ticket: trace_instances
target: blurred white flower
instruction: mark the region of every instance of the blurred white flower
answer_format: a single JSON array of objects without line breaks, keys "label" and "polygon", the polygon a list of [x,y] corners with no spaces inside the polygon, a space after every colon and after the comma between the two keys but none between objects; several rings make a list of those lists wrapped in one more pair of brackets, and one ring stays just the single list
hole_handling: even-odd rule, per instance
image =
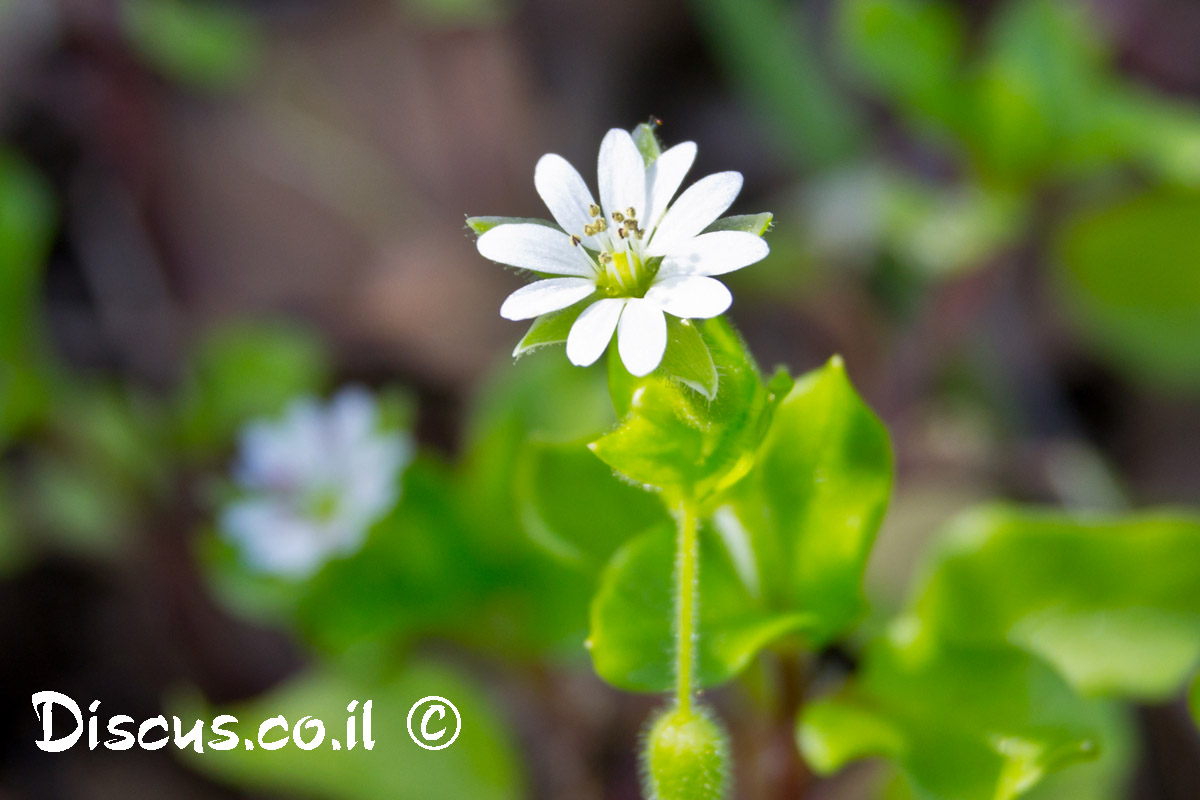
[{"label": "blurred white flower", "polygon": [[536,281],[510,295],[499,312],[507,319],[524,320],[565,309],[586,299],[593,298],[572,325],[566,342],[567,356],[577,366],[591,365],[603,354],[616,331],[621,359],[632,374],[643,377],[660,365],[667,343],[666,313],[681,318],[709,318],[722,314],[733,301],[727,287],[713,278],[761,260],[770,252],[765,241],[754,233],[726,230],[703,233],[732,203],[743,185],[740,172],[723,172],[700,179],[670,204],[695,158],[697,147],[691,141],[668,149],[647,166],[629,131],[613,128],[602,141],[598,163],[599,205],[578,172],[564,158],[550,153],[539,160],[535,170],[535,187],[561,229],[535,223],[506,223],[484,232],[477,241],[478,252],[491,260],[556,277]]},{"label": "blurred white flower", "polygon": [[294,578],[308,577],[333,557],[358,550],[370,526],[393,507],[400,495],[400,472],[412,459],[413,445],[406,433],[380,431],[375,398],[362,387],[341,390],[327,405],[309,397],[294,401],[279,421],[253,421],[242,430],[232,478],[244,495],[223,510],[220,522],[222,533],[239,547],[247,564],[256,571]]}]

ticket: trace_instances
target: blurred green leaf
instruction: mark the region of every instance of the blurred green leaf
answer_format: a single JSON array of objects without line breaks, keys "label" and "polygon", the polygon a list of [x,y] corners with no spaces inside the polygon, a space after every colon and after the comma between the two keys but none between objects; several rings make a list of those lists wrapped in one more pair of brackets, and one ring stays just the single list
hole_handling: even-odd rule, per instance
[{"label": "blurred green leaf", "polygon": [[132,44],[145,60],[171,79],[206,89],[220,89],[243,83],[252,75],[258,58],[259,43],[256,29],[246,11],[237,5],[216,0],[124,0],[123,10],[126,30]]},{"label": "blurred green leaf", "polygon": [[[616,553],[603,575],[592,606],[589,645],[595,669],[601,677],[616,686],[633,691],[664,692],[673,685],[674,654],[673,649],[675,534],[673,525],[665,525],[639,536]],[[725,545],[710,529],[700,529],[698,654],[696,680],[700,686],[715,686],[737,675],[770,641],[805,628],[811,622],[805,614],[771,612],[747,589]]]},{"label": "blurred green leaf", "polygon": [[464,639],[480,625],[477,612],[491,588],[487,566],[479,561],[470,545],[452,476],[444,465],[424,456],[410,465],[404,473],[401,500],[393,512],[373,526],[362,548],[348,557],[331,561],[305,586],[296,609],[300,627],[323,651],[348,651],[364,642],[407,641],[424,633]]},{"label": "blurred green leaf", "polygon": [[212,332],[198,345],[189,364],[178,412],[179,440],[188,453],[212,454],[228,447],[238,429],[253,418],[280,414],[291,399],[302,394],[319,393],[328,382],[329,361],[325,346],[315,334],[292,324],[246,322],[227,325]]},{"label": "blurred green leaf", "polygon": [[721,377],[716,398],[710,402],[696,392],[659,373],[636,380],[610,358],[610,393],[621,420],[619,427],[592,443],[591,448],[604,462],[633,481],[662,489],[669,505],[685,495],[700,501],[741,478],[751,466],[767,414],[767,394],[755,365],[739,336],[723,318],[695,322]]},{"label": "blurred green leaf", "polygon": [[976,115],[968,136],[983,167],[994,175],[1024,180],[1045,172],[1057,172],[1093,164],[1111,155],[1112,144],[1100,110],[1108,88],[1105,53],[1094,23],[1083,4],[1041,0],[1015,0],[1000,6],[988,32],[988,51],[980,67],[975,88]]},{"label": "blurred green leaf", "polygon": [[1193,680],[1189,695],[1189,704],[1194,719],[1200,724],[1200,672]]},{"label": "blurred green leaf", "polygon": [[1148,91],[1141,86],[1131,85],[1113,90],[1105,109],[1114,135],[1133,160],[1149,168],[1156,177],[1170,184],[1191,189],[1200,188],[1200,110],[1189,104],[1175,101]]},{"label": "blurred green leaf", "polygon": [[965,35],[961,18],[954,7],[935,0],[845,0],[838,5],[840,34],[851,68],[897,104],[901,110],[934,120],[945,127],[956,124],[962,112],[964,89],[961,73]]},{"label": "blurred green leaf", "polygon": [[734,80],[775,124],[779,139],[799,164],[827,166],[853,154],[862,140],[859,122],[851,106],[828,81],[816,55],[816,48],[799,14],[790,13],[793,8],[775,0],[694,0],[694,5],[707,33],[709,42]]},{"label": "blurred green leaf", "polygon": [[591,453],[583,442],[553,443],[533,440],[525,447],[516,466],[516,490],[523,523],[529,534],[550,553],[589,572],[598,572],[618,548],[635,535],[668,521],[666,510],[656,497],[619,479],[609,468]]},{"label": "blurred green leaf", "polygon": [[881,200],[885,238],[895,254],[906,264],[931,277],[948,277],[984,265],[1025,232],[1027,219],[1026,198],[1019,193],[1005,192],[970,186],[949,188],[934,187],[899,178],[888,182]]},{"label": "blurred green leaf", "polygon": [[910,619],[898,624],[868,651],[864,670],[851,686],[837,696],[811,704],[801,713],[796,740],[809,763],[820,775],[835,772],[851,761],[878,755],[897,761],[913,786],[915,796],[932,800],[1010,800],[1023,794],[1051,771],[1096,757],[1105,710],[1099,702],[1081,700],[1051,668],[1026,653],[1001,646],[980,648],[939,646]]},{"label": "blurred green leaf", "polygon": [[516,465],[529,440],[570,442],[591,437],[613,424],[613,414],[601,371],[574,367],[564,358],[530,357],[512,363],[506,359],[495,379],[484,384],[468,417],[465,454],[459,476],[458,506],[466,524],[472,553],[489,571],[481,580],[488,592],[475,623],[480,638],[492,648],[523,656],[548,651],[576,656],[587,629],[587,608],[594,585],[552,559],[530,539],[523,526],[515,489]]},{"label": "blurred green leaf", "polygon": [[[502,722],[481,691],[457,672],[433,663],[412,664],[393,677],[376,681],[339,673],[328,667],[308,671],[254,701],[229,708],[207,708],[197,702],[178,701],[172,710],[188,726],[198,719],[210,722],[225,712],[239,720],[224,727],[244,740],[257,741],[258,724],[281,714],[292,727],[309,715],[323,722],[326,738],[318,748],[306,752],[290,741],[279,750],[235,748],[227,751],[180,751],[191,767],[220,781],[258,793],[289,794],[325,800],[462,800],[514,800],[525,795],[524,782],[513,745]],[[431,694],[447,698],[457,707],[462,719],[461,733],[453,745],[435,753],[422,749],[408,736],[406,717],[413,703]],[[346,744],[347,705],[353,700],[372,701],[373,751],[363,747],[362,712],[356,710],[356,749],[333,751],[332,740]],[[267,738],[282,738],[286,733],[275,728]],[[306,727],[302,735],[310,740],[315,733]],[[206,724],[206,742],[212,736]]]},{"label": "blurred green leaf", "polygon": [[0,472],[0,578],[6,577],[19,569],[26,560],[27,546],[21,537],[18,519],[19,512],[12,489],[6,475]]},{"label": "blurred green leaf", "polygon": [[478,26],[491,25],[502,21],[512,9],[513,3],[509,0],[396,0],[399,5],[424,23],[443,26]]},{"label": "blurred green leaf", "polygon": [[734,500],[734,512],[753,540],[766,593],[777,607],[813,614],[815,621],[809,631],[817,642],[830,640],[856,619],[863,607],[861,583],[868,555],[887,506],[892,480],[892,459],[887,431],[851,385],[841,360],[835,357],[825,367],[802,376],[778,406],[759,455],[758,467]]},{"label": "blurred green leaf", "polygon": [[117,384],[82,382],[61,373],[47,383],[52,399],[47,405],[40,446],[30,451],[23,497],[28,517],[25,521],[38,538],[85,558],[121,553],[138,523],[146,517],[146,510],[163,497],[171,467],[164,436],[164,417],[159,404]]},{"label": "blurred green leaf", "polygon": [[55,225],[55,211],[51,187],[16,155],[0,147],[0,447],[42,414],[47,400],[42,361],[44,357],[38,324],[39,290],[42,272]]},{"label": "blurred green leaf", "polygon": [[1165,513],[1106,518],[997,506],[970,512],[952,524],[916,595],[915,612],[942,636],[952,641],[985,646],[1007,641],[1052,663],[1078,690],[1155,701],[1177,693],[1200,659],[1200,517]]},{"label": "blurred green leaf", "polygon": [[1150,193],[1082,213],[1062,229],[1057,245],[1061,288],[1079,326],[1105,356],[1135,375],[1177,386],[1200,387],[1200,231],[1194,223],[1200,213],[1200,194]]},{"label": "blurred green leaf", "polygon": [[1129,797],[1138,760],[1138,742],[1139,732],[1133,712],[1117,702],[1105,701],[1097,705],[1098,717],[1096,723],[1100,752],[1096,759],[1072,765],[1070,768],[1048,774],[1042,781],[1024,796],[1022,800],[1125,800]]}]

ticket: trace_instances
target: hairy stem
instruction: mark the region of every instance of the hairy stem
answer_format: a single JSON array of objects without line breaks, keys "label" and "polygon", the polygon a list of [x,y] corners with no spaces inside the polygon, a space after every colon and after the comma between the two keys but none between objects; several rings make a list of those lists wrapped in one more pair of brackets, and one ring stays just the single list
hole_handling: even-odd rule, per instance
[{"label": "hairy stem", "polygon": [[698,548],[696,515],[688,503],[684,503],[680,508],[677,515],[679,529],[678,533],[676,583],[676,697],[678,709],[687,713],[691,709],[692,687],[697,636],[696,631],[698,604]]}]

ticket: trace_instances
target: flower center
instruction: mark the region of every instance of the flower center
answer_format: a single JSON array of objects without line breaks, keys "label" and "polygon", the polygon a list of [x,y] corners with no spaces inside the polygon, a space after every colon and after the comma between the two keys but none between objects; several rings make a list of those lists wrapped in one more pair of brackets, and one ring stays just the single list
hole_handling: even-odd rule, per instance
[{"label": "flower center", "polygon": [[[612,225],[605,219],[599,206],[594,203],[588,208],[593,221],[583,227],[583,236],[594,237],[599,249],[594,258],[597,286],[607,295],[613,297],[642,297],[649,287],[657,270],[658,259],[645,259],[642,254],[643,249],[642,242],[646,234],[637,218],[637,211],[633,207],[611,213]],[[571,240],[574,245],[581,246],[582,236],[572,235]],[[586,250],[591,257],[592,251]]]}]

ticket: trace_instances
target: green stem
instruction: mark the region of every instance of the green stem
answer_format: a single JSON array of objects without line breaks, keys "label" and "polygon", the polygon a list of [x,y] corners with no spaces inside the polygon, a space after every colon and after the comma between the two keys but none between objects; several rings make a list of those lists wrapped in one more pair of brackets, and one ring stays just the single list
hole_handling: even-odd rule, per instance
[{"label": "green stem", "polygon": [[678,511],[678,552],[676,582],[676,657],[676,698],[678,708],[684,712],[690,712],[696,643],[698,576],[697,519],[689,504],[683,503]]}]

